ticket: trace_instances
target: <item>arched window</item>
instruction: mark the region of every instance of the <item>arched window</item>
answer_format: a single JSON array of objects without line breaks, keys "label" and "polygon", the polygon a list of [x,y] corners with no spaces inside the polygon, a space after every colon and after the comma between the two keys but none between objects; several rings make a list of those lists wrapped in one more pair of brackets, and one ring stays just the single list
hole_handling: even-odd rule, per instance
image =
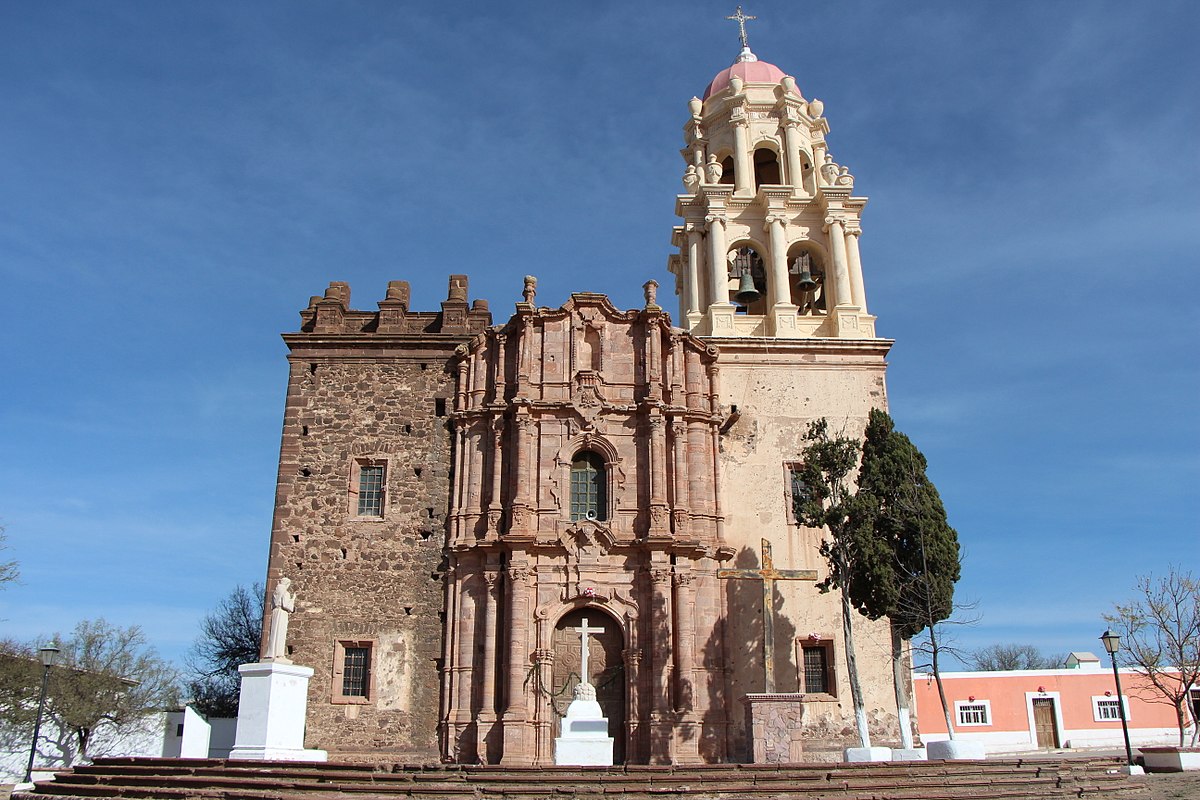
[{"label": "arched window", "polygon": [[729,300],[738,307],[738,313],[757,315],[764,315],[766,311],[767,278],[764,260],[755,248],[747,245],[732,249],[728,255],[729,264],[728,273],[728,292]]},{"label": "arched window", "polygon": [[597,453],[585,451],[576,455],[572,462],[570,486],[570,520],[590,519],[601,520],[607,519],[606,472],[603,459]]}]

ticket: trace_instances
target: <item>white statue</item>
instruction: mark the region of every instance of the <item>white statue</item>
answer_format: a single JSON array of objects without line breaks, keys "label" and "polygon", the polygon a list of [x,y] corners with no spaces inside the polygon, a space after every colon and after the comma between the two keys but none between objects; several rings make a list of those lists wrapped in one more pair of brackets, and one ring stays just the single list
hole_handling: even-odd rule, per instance
[{"label": "white statue", "polygon": [[716,184],[720,182],[723,172],[723,167],[717,160],[716,155],[710,155],[705,166],[706,177],[709,184]]},{"label": "white statue", "polygon": [[286,643],[289,614],[295,610],[295,596],[291,591],[291,579],[284,577],[279,580],[276,586],[271,599],[272,605],[267,646],[264,661],[274,661],[282,663],[292,663],[287,657]]}]

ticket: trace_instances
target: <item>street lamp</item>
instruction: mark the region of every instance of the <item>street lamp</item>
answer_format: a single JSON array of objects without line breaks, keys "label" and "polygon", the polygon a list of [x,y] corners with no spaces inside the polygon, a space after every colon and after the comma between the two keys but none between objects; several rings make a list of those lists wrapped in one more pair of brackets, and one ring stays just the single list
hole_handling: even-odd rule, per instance
[{"label": "street lamp", "polygon": [[39,658],[44,668],[40,695],[30,754],[25,777],[25,783],[31,782],[32,772],[40,730],[47,690],[48,680],[50,669],[55,663],[61,649],[53,642],[51,642],[39,649]]},{"label": "street lamp", "polygon": [[1134,765],[1124,703],[1116,660],[1116,654],[1120,647],[1119,636],[1106,629],[1100,638],[1112,661],[1115,682],[1117,691],[1118,707],[1124,738],[1128,765],[1131,769]]}]

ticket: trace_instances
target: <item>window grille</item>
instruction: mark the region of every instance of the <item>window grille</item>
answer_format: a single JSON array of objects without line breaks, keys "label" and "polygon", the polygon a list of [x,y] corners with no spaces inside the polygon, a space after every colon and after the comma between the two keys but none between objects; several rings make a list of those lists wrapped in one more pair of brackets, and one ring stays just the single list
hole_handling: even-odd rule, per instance
[{"label": "window grille", "polygon": [[369,682],[369,664],[370,648],[361,646],[344,647],[343,676],[342,695],[348,697],[367,697]]},{"label": "window grille", "polygon": [[989,709],[987,704],[979,703],[965,703],[957,705],[958,717],[958,723],[961,725],[989,725],[988,713]]},{"label": "window grille", "polygon": [[383,500],[384,466],[361,465],[359,476],[359,487],[357,513],[360,516],[382,516]]},{"label": "window grille", "polygon": [[1119,701],[1115,699],[1096,700],[1096,718],[1099,720],[1112,720],[1119,721],[1121,718],[1121,713]]},{"label": "window grille", "polygon": [[803,647],[804,691],[808,693],[830,693],[828,682],[828,664],[827,651],[825,647]]},{"label": "window grille", "polygon": [[606,519],[606,477],[604,464],[596,453],[586,452],[578,455],[572,462],[570,488],[570,520],[593,519],[601,520]]}]

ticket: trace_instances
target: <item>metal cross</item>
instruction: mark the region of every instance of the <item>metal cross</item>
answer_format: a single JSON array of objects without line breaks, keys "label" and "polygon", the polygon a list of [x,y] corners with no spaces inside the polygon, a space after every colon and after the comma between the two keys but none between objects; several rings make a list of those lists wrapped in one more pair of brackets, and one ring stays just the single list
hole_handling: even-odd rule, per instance
[{"label": "metal cross", "polygon": [[748,48],[748,43],[745,25],[745,21],[756,20],[756,16],[748,16],[744,14],[740,5],[736,9],[735,15],[727,16],[726,19],[738,22],[740,39],[742,48]]},{"label": "metal cross", "polygon": [[588,670],[589,650],[589,642],[588,638],[589,634],[601,634],[606,630],[602,627],[589,627],[587,618],[583,616],[581,626],[570,629],[580,634],[581,638],[581,672],[580,681],[583,683],[590,683]]},{"label": "metal cross", "polygon": [[762,581],[763,591],[763,639],[764,691],[772,694],[775,690],[774,661],[774,604],[773,600],[774,582],[778,580],[817,580],[816,570],[779,570],[774,567],[770,541],[761,539],[762,569],[723,569],[718,571],[718,577],[728,579],[749,579]]}]

